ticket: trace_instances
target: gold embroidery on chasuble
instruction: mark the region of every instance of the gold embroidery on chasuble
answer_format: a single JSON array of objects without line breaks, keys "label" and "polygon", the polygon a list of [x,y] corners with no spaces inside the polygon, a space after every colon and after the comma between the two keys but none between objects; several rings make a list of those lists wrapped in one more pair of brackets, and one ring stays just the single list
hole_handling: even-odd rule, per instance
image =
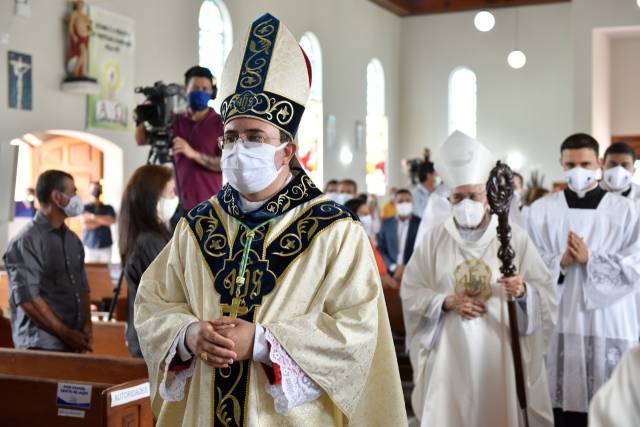
[{"label": "gold embroidery on chasuble", "polygon": [[464,261],[456,267],[454,271],[455,283],[455,293],[465,293],[480,300],[486,301],[490,299],[492,295],[491,284],[491,269],[485,262],[479,259],[470,259]]},{"label": "gold embroidery on chasuble", "polygon": [[[328,201],[320,201],[307,207],[289,223],[275,236],[269,236],[273,222],[286,212],[318,197],[321,193],[304,173],[300,173],[284,190],[269,201],[259,210],[250,214],[243,213],[237,204],[239,196],[233,188],[226,186],[218,195],[219,206],[208,201],[194,208],[188,215],[188,223],[214,279],[213,285],[220,298],[220,308],[223,315],[254,322],[264,297],[270,294],[277,285],[277,280],[296,259],[301,256],[312,243],[313,239],[335,222],[342,219],[355,220],[354,216],[342,206]],[[213,425],[229,427],[247,425],[247,406],[251,373],[249,361],[243,361],[226,368],[213,370],[212,388],[213,404]],[[229,239],[229,230],[225,230],[225,214],[233,217],[232,224],[237,228],[233,239]]]}]

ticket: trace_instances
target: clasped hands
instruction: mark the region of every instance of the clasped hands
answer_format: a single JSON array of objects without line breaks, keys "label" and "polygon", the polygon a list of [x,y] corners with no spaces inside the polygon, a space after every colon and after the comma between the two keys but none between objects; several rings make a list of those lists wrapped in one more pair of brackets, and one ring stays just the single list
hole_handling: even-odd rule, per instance
[{"label": "clasped hands", "polygon": [[[466,291],[453,294],[446,297],[443,303],[443,307],[444,311],[452,311],[464,318],[470,320],[480,317],[486,313],[486,308],[483,300],[480,297],[480,291]],[[502,277],[496,281],[503,286],[502,287],[508,297],[521,298],[526,292],[526,286],[520,275],[509,277]]]},{"label": "clasped hands", "polygon": [[567,240],[567,248],[560,261],[560,265],[563,269],[577,262],[581,264],[587,264],[589,257],[589,252],[588,247],[582,238],[577,234],[570,230]]},{"label": "clasped hands", "polygon": [[[213,368],[225,368],[236,361],[252,359],[255,330],[255,324],[236,318],[223,317],[212,321],[200,321],[189,325],[186,334],[186,345],[191,352],[209,366]],[[201,357],[206,352],[206,358]]]}]

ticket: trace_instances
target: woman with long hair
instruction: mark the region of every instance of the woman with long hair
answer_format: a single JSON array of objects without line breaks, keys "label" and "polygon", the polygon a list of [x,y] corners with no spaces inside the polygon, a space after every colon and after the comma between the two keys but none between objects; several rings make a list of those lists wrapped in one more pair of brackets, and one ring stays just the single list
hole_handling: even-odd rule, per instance
[{"label": "woman with long hair", "polygon": [[139,283],[143,273],[164,247],[170,238],[169,222],[178,205],[178,198],[175,191],[175,183],[172,171],[164,166],[152,165],[145,165],[135,171],[127,184],[123,194],[119,222],[119,245],[121,258],[128,287],[128,316],[126,338],[129,351],[134,357],[142,357],[134,324],[134,303]]}]

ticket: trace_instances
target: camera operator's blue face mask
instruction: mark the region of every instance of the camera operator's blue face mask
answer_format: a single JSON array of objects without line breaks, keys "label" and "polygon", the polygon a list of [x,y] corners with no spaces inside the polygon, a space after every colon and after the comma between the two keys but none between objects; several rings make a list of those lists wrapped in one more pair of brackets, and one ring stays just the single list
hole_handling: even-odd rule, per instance
[{"label": "camera operator's blue face mask", "polygon": [[201,91],[193,91],[188,94],[187,100],[188,98],[188,103],[190,108],[195,111],[202,111],[208,107],[208,103],[211,98],[211,94],[207,92]]}]

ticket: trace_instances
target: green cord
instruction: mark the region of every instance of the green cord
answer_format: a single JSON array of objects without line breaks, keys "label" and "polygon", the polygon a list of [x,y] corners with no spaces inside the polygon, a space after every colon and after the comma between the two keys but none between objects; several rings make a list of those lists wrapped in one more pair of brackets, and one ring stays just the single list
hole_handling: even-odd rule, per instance
[{"label": "green cord", "polygon": [[247,240],[244,247],[240,266],[240,270],[235,282],[237,286],[236,289],[236,296],[239,296],[241,287],[245,285],[245,277],[247,265],[252,243],[255,236],[255,232],[260,228],[272,221],[273,221],[273,218],[260,224],[252,229],[240,222],[241,227],[247,230]]}]

